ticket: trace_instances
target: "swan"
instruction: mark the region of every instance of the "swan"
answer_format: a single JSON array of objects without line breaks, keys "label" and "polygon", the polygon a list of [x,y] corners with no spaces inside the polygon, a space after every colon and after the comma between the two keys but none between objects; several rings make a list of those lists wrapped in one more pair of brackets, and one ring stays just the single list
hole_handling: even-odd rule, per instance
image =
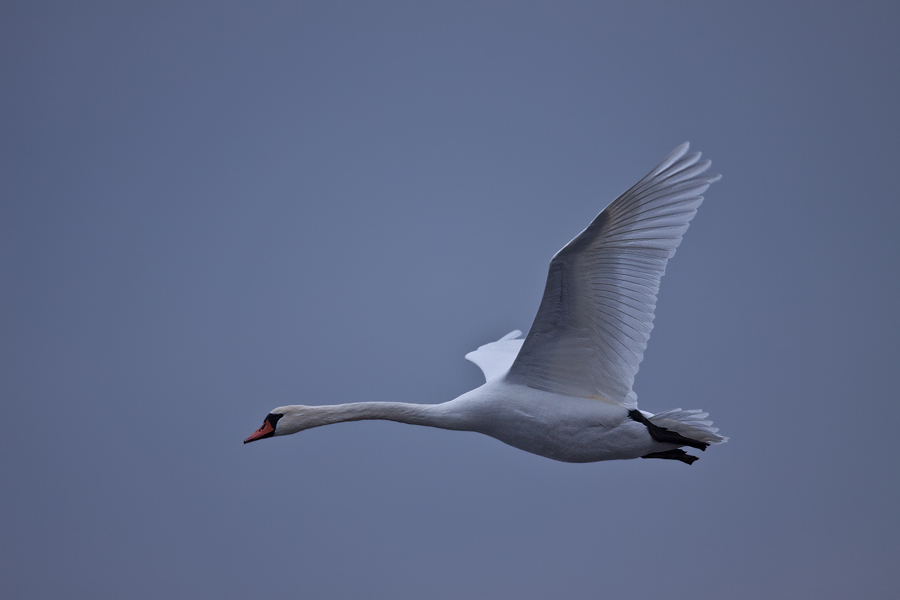
[{"label": "swan", "polygon": [[652,171],[614,201],[551,259],[545,290],[535,320],[526,337],[517,330],[464,356],[484,373],[485,383],[453,400],[438,404],[417,404],[394,402],[367,402],[322,406],[291,405],[275,408],[265,418],[262,427],[245,439],[246,443],[340,422],[375,419],[485,434],[521,450],[559,461],[578,463],[639,458],[673,459],[691,465],[698,457],[683,451],[684,446],[701,450],[726,441],[701,410],[672,409],[656,414],[639,410],[632,386],[652,328],[660,279],[703,199],[702,195],[720,176],[706,176],[711,161],[700,161],[700,153],[688,154],[689,143],[681,144]]}]

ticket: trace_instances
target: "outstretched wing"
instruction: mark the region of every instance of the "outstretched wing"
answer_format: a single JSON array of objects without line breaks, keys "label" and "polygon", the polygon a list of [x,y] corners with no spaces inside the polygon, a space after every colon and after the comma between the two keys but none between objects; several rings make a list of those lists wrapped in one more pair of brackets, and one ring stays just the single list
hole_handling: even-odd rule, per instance
[{"label": "outstretched wing", "polygon": [[521,347],[524,340],[519,338],[522,334],[520,330],[515,330],[497,341],[481,346],[476,350],[465,355],[466,359],[476,364],[483,372],[487,381],[498,379],[507,373]]},{"label": "outstretched wing", "polygon": [[685,143],[672,152],[661,164],[611,204],[580,234],[555,255],[550,264],[544,295],[534,322],[515,361],[509,371],[508,380],[538,389],[571,396],[601,399],[630,408],[637,408],[636,396],[631,388],[652,328],[659,284],[668,260],[674,253],[703,199],[701,195],[719,176],[704,176],[710,165],[709,161],[700,162],[700,153],[687,155],[689,144]]}]

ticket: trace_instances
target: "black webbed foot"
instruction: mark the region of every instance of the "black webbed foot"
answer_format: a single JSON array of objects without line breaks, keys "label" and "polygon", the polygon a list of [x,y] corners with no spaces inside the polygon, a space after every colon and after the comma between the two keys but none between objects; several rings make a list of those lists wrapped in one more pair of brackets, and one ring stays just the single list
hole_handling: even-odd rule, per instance
[{"label": "black webbed foot", "polygon": [[671,450],[658,452],[653,452],[643,456],[640,458],[654,458],[678,460],[689,465],[698,459],[698,457],[691,455],[680,449],[675,449]]},{"label": "black webbed foot", "polygon": [[704,451],[709,445],[709,443],[697,441],[663,427],[654,424],[650,421],[638,410],[631,410],[628,414],[631,419],[646,426],[652,438],[658,442],[675,444],[681,446],[689,446]]}]

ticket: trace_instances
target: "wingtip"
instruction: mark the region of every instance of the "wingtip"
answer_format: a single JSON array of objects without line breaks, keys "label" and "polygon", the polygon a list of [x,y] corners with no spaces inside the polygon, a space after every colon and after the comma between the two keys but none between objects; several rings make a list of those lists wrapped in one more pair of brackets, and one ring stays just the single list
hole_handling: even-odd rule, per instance
[{"label": "wingtip", "polygon": [[682,158],[686,154],[690,147],[690,143],[686,141],[676,148],[654,169],[651,172],[647,177],[652,177],[661,173],[670,167]]},{"label": "wingtip", "polygon": [[669,155],[666,160],[666,162],[671,161],[673,162],[680,159],[685,155],[686,155],[690,148],[690,141],[685,141],[674,149]]}]

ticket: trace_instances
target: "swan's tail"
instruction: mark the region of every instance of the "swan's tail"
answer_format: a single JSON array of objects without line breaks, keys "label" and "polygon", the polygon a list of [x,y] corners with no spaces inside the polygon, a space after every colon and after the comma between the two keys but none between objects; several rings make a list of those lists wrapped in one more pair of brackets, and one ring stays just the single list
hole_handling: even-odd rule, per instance
[{"label": "swan's tail", "polygon": [[672,409],[653,415],[645,413],[646,417],[654,424],[671,430],[691,439],[712,444],[725,443],[729,438],[718,435],[718,428],[714,427],[712,421],[706,419],[709,414],[699,409],[688,410]]}]

